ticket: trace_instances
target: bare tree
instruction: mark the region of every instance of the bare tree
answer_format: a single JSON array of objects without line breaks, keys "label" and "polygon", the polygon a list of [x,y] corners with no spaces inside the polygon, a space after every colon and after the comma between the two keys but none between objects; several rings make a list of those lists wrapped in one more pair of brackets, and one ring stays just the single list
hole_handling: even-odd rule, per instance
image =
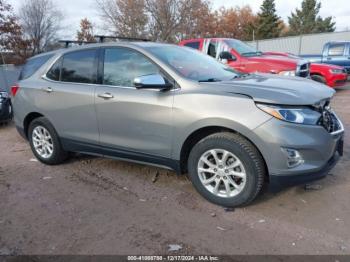
[{"label": "bare tree", "polygon": [[115,34],[127,37],[144,37],[146,33],[146,28],[148,21],[148,17],[146,13],[145,4],[145,0],[95,0],[100,10],[101,15],[106,22],[106,26],[108,26],[109,30]]},{"label": "bare tree", "polygon": [[146,4],[146,8],[150,17],[149,29],[152,39],[161,41],[174,42],[184,37],[199,35],[201,31],[206,29],[202,26],[208,23],[211,10],[209,0],[145,0]]},{"label": "bare tree", "polygon": [[146,8],[150,16],[150,21],[149,28],[151,36],[153,40],[170,41],[175,41],[175,30],[179,29],[180,25],[184,23],[183,13],[181,12],[188,11],[184,8],[186,4],[186,0],[146,0]]},{"label": "bare tree", "polygon": [[191,0],[187,2],[185,9],[187,10],[183,14],[183,20],[177,33],[176,34],[178,39],[192,38],[199,37],[206,37],[211,36],[217,25],[215,22],[215,17],[211,7],[210,1],[206,0]]},{"label": "bare tree", "polygon": [[63,14],[55,5],[52,0],[26,0],[20,8],[19,12],[22,24],[23,29],[25,34],[31,42],[32,46],[33,54],[41,53],[46,50],[49,45],[56,39],[58,33],[61,28],[61,23],[63,18]]},{"label": "bare tree", "polygon": [[[23,38],[23,31],[19,23],[17,18],[14,13],[11,5],[4,0],[0,0],[0,51],[4,51],[3,50],[12,52],[13,55],[10,56],[10,60],[5,61],[7,62],[19,64],[24,62],[28,55],[29,42]],[[5,62],[3,56],[0,62],[3,63]]]},{"label": "bare tree", "polygon": [[80,29],[81,30],[77,31],[77,39],[78,41],[82,41],[95,42],[94,33],[94,29],[92,23],[86,18],[85,18],[80,21]]},{"label": "bare tree", "polygon": [[216,11],[216,23],[217,27],[215,30],[216,34],[223,37],[234,38],[245,40],[252,40],[253,29],[256,29],[258,22],[258,15],[254,14],[250,6],[246,6],[240,7],[236,6],[236,7],[225,8],[223,7]]}]

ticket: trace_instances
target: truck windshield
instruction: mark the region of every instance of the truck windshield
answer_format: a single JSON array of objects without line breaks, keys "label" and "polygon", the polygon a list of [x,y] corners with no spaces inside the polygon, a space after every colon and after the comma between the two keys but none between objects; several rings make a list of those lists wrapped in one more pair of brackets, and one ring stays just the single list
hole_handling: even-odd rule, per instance
[{"label": "truck windshield", "polygon": [[213,58],[198,51],[187,47],[183,47],[172,45],[159,45],[153,46],[146,47],[147,50],[164,63],[166,64],[182,76],[189,79],[201,82],[214,82],[233,79],[238,78],[240,74],[229,67],[217,61]]},{"label": "truck windshield", "polygon": [[244,56],[258,56],[262,55],[262,52],[259,51],[249,45],[242,42],[238,40],[230,39],[223,40],[228,46],[229,47],[233,49],[241,55]]}]

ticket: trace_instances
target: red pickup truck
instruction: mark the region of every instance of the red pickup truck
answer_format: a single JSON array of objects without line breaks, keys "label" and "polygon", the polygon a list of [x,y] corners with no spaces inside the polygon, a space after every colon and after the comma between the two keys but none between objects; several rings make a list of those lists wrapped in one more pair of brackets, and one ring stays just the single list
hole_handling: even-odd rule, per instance
[{"label": "red pickup truck", "polygon": [[287,57],[272,55],[267,55],[240,41],[235,39],[225,38],[201,38],[199,39],[193,39],[181,41],[178,45],[194,48],[203,52],[221,61],[226,63],[233,68],[243,73],[251,73],[255,72],[279,74],[280,75],[290,76],[309,77],[310,63],[303,59],[298,60]]},{"label": "red pickup truck", "polygon": [[[310,66],[310,73],[311,79],[326,84],[331,87],[339,87],[344,86],[347,82],[348,77],[347,70],[343,67],[335,65],[328,64],[314,63],[312,62]],[[264,52],[264,54],[268,55],[272,55],[292,58],[296,59],[300,59],[301,58],[291,53],[277,52]]]}]

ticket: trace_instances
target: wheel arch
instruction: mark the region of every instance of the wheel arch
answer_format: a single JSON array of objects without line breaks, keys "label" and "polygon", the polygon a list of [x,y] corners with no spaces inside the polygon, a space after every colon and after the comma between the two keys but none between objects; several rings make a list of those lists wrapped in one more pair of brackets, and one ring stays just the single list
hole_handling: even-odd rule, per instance
[{"label": "wheel arch", "polygon": [[38,117],[43,117],[45,116],[37,112],[32,112],[28,114],[27,114],[23,121],[23,125],[24,133],[27,139],[28,139],[28,131],[30,123],[35,119],[40,118]]},{"label": "wheel arch", "polygon": [[267,171],[266,174],[266,180],[269,180],[268,174],[269,174],[266,160],[262,152],[254,141],[250,138],[233,128],[219,125],[211,125],[207,126],[201,127],[195,130],[190,133],[182,144],[180,152],[180,170],[181,174],[187,173],[187,168],[188,158],[192,148],[200,141],[206,137],[213,134],[223,132],[235,133],[241,136],[250,142],[257,150],[261,156],[264,162],[265,167]]}]

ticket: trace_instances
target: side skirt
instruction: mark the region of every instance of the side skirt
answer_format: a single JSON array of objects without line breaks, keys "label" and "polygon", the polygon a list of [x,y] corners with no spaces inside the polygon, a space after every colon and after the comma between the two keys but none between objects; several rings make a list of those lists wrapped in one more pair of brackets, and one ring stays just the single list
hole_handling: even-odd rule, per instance
[{"label": "side skirt", "polygon": [[178,174],[181,174],[180,169],[180,162],[172,159],[158,156],[136,152],[123,149],[115,148],[88,143],[64,138],[59,138],[65,151],[82,153],[107,157],[125,161],[146,164],[173,170]]}]

